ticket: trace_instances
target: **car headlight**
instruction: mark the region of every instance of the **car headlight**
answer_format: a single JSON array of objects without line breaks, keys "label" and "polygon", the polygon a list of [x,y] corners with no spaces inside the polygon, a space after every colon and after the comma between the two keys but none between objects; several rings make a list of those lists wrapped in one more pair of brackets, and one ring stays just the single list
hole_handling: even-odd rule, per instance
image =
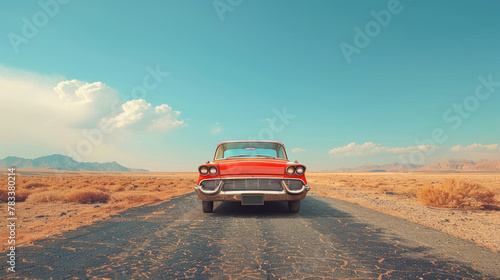
[{"label": "car headlight", "polygon": [[295,167],[293,166],[289,166],[288,168],[287,166],[286,173],[289,175],[293,175],[295,172]]},{"label": "car headlight", "polygon": [[295,171],[297,175],[301,175],[304,174],[305,170],[305,167],[300,165],[296,167],[295,170]]},{"label": "car headlight", "polygon": [[207,175],[209,171],[207,167],[205,166],[201,166],[199,169],[200,174],[203,175]]},{"label": "car headlight", "polygon": [[209,169],[210,176],[211,175],[216,175],[218,171],[216,167],[215,166],[211,166]]}]

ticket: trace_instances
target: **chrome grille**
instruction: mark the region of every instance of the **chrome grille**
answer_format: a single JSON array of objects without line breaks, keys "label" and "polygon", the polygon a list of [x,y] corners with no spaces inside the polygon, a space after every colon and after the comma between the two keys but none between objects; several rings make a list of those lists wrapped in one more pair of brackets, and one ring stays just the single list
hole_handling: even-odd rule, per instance
[{"label": "chrome grille", "polygon": [[289,190],[293,191],[300,190],[302,188],[303,184],[304,183],[300,180],[293,180],[287,179],[289,180],[284,180],[289,189]]},{"label": "chrome grille", "polygon": [[220,184],[220,180],[206,180],[201,182],[201,187],[202,185],[203,190],[212,191],[216,189],[216,187]]},{"label": "chrome grille", "polygon": [[223,190],[228,191],[253,190],[277,191],[282,191],[281,180],[279,179],[263,179],[258,178],[254,179],[224,179]]},{"label": "chrome grille", "polygon": [[[274,178],[270,179],[262,178],[243,178],[241,179],[222,179],[223,183],[222,190],[227,191],[260,191],[258,190],[267,191],[283,191],[283,186],[281,185],[281,181],[285,181],[285,183],[290,191],[300,190],[303,185],[303,181],[296,179],[278,179]],[[203,190],[212,191],[216,189],[220,184],[221,180],[217,179],[208,179],[210,180],[205,180],[200,183]]]}]

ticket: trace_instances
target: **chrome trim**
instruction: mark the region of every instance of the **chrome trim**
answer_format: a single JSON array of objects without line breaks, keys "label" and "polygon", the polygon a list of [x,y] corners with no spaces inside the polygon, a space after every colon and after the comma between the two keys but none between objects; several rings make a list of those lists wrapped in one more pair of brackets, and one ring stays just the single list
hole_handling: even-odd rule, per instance
[{"label": "chrome trim", "polygon": [[[203,194],[208,195],[215,195],[219,194],[223,195],[246,194],[286,194],[286,193],[294,195],[303,193],[305,191],[309,191],[310,187],[304,184],[304,181],[300,179],[290,179],[292,180],[300,180],[303,184],[302,188],[298,190],[290,190],[286,184],[284,180],[291,180],[289,179],[268,177],[235,177],[237,178],[232,177],[228,178],[218,179],[205,179],[200,181],[200,185],[195,186],[195,190],[200,190]],[[261,178],[280,179],[280,182],[284,190],[284,191],[257,190],[241,190],[223,191],[222,187],[224,183],[223,179],[259,179]],[[220,180],[219,185],[212,191],[202,189],[201,183],[206,180]]]},{"label": "chrome trim", "polygon": [[305,185],[304,181],[302,179],[298,178],[293,178],[275,177],[271,177],[259,176],[257,177],[234,177],[210,178],[204,179],[200,181],[200,185],[203,181],[208,180],[221,180],[221,181],[225,179],[270,179],[287,180],[298,180],[302,181],[303,185]]},{"label": "chrome trim", "polygon": [[239,194],[286,194],[286,192],[284,191],[267,191],[249,190],[243,190],[241,191],[222,191],[219,193],[224,194],[230,195]]},{"label": "chrome trim", "polygon": [[299,190],[290,190],[286,184],[284,180],[282,180],[281,183],[284,188],[285,189],[287,193],[292,194],[299,194],[305,191],[306,189],[306,185],[303,185],[301,189]]},{"label": "chrome trim", "polygon": [[198,189],[203,193],[207,195],[214,195],[218,194],[221,190],[222,189],[223,181],[220,181],[219,185],[215,188],[216,189],[212,191],[204,190],[201,185],[201,184],[196,186],[195,189],[196,190]]}]

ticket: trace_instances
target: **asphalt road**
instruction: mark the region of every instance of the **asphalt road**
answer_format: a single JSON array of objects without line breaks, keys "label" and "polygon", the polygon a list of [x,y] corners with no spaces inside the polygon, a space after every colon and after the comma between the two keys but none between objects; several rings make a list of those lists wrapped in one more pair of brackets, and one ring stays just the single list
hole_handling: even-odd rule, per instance
[{"label": "asphalt road", "polygon": [[202,213],[200,201],[195,194],[189,194],[158,205],[130,209],[106,221],[102,221],[86,227],[38,242],[32,246],[18,248],[16,254],[18,258],[16,274],[7,273],[4,260],[0,278],[17,277],[21,278],[62,279],[68,278],[157,279],[191,278],[200,279],[347,279],[500,279],[499,254],[477,246],[471,242],[460,240],[435,230],[341,201],[320,196],[308,196],[302,203],[301,213],[295,214],[287,213],[287,205],[281,202],[268,203],[264,206],[242,206],[237,203],[215,203],[215,213],[209,214]]}]

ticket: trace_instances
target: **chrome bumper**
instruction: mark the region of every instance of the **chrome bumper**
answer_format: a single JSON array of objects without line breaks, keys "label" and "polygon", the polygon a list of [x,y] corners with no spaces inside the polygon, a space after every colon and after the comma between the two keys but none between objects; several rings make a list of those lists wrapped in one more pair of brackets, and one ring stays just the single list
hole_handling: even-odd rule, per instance
[{"label": "chrome bumper", "polygon": [[283,179],[280,184],[283,186],[283,190],[279,191],[271,190],[238,190],[224,191],[223,188],[224,183],[223,179],[214,190],[209,190],[203,189],[202,185],[198,185],[194,188],[200,198],[204,201],[241,201],[241,196],[248,194],[260,194],[264,196],[264,201],[285,201],[302,200],[310,189],[309,185],[302,185],[301,189],[295,190],[291,190],[287,185]]}]

